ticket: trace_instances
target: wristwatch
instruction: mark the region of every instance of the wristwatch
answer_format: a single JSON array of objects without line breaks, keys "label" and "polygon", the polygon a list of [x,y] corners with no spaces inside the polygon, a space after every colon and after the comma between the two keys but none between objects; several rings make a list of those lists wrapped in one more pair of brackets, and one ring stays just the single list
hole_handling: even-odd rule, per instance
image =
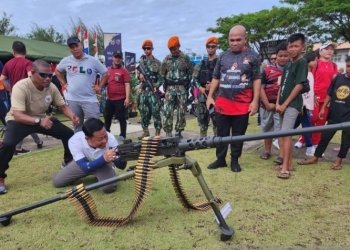
[{"label": "wristwatch", "polygon": [[42,118],[36,117],[34,121],[35,125],[39,125],[41,121],[41,119]]}]

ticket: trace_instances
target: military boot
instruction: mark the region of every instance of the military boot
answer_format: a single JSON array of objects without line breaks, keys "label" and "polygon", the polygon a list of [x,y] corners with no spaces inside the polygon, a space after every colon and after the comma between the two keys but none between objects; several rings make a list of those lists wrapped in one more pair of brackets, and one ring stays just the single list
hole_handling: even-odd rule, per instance
[{"label": "military boot", "polygon": [[148,128],[144,128],[143,130],[143,134],[139,137],[137,138],[140,140],[141,140],[145,137],[151,136],[150,135],[149,130]]},{"label": "military boot", "polygon": [[172,137],[172,133],[170,132],[166,132],[166,137]]},{"label": "military boot", "polygon": [[180,130],[176,132],[175,135],[175,136],[180,138],[181,140],[183,137]]}]

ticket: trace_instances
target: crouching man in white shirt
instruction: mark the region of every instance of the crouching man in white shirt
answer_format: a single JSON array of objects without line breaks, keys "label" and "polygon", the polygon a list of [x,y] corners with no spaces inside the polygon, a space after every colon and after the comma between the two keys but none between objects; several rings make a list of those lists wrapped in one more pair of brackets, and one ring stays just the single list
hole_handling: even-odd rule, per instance
[{"label": "crouching man in white shirt", "polygon": [[[53,185],[58,188],[73,184],[77,180],[88,175],[93,175],[97,177],[98,181],[102,181],[117,176],[113,168],[114,164],[117,168],[124,169],[126,166],[126,162],[117,157],[115,148],[117,147],[118,143],[114,136],[106,130],[103,122],[95,118],[90,118],[83,123],[82,131],[75,133],[69,140],[68,145],[74,160],[67,164],[58,174],[53,177]],[[116,189],[116,184],[115,183],[102,187],[101,190],[106,193],[114,192]]]}]

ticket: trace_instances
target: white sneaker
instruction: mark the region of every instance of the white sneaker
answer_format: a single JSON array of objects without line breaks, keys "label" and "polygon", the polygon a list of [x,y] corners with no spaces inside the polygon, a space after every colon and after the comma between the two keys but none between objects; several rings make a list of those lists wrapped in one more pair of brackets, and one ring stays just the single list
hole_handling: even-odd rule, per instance
[{"label": "white sneaker", "polygon": [[295,148],[299,148],[299,149],[305,146],[305,144],[300,142],[301,141],[297,141],[294,145]]},{"label": "white sneaker", "polygon": [[279,147],[278,139],[273,139],[273,144],[272,142],[273,146],[275,146],[279,151],[280,149],[280,145]]},{"label": "white sneaker", "polygon": [[311,146],[306,148],[306,152],[305,155],[309,157],[315,156],[314,155],[316,147],[312,146]]}]

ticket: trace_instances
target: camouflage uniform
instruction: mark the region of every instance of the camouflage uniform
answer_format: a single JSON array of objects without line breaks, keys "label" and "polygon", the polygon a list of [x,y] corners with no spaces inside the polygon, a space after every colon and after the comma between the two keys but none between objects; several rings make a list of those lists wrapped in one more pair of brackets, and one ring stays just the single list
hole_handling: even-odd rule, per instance
[{"label": "camouflage uniform", "polygon": [[[216,57],[214,60],[203,59],[200,64],[195,67],[193,74],[193,82],[196,87],[206,87],[207,82],[210,82],[212,78],[212,74],[217,61]],[[209,112],[206,106],[206,96],[199,92],[198,100],[197,113],[197,119],[200,129],[200,137],[207,136],[207,132],[210,118],[212,119],[213,129],[214,135],[216,135],[216,128],[215,117],[209,115]]]},{"label": "camouflage uniform", "polygon": [[[152,80],[153,90],[151,86],[147,86],[145,83],[141,83],[141,91],[139,97],[139,101],[138,108],[140,112],[141,116],[141,125],[144,131],[148,131],[148,127],[152,116],[154,121],[154,126],[156,130],[156,134],[159,134],[162,127],[162,123],[161,121],[159,101],[157,97],[154,92],[154,88],[158,88],[164,83],[163,79],[160,75],[160,71],[161,65],[160,61],[153,57],[152,59],[148,59],[144,56],[142,56],[139,63],[144,65],[148,72],[148,77]],[[146,136],[146,132],[144,135]]]},{"label": "camouflage uniform", "polygon": [[137,103],[137,92],[138,80],[136,74],[132,73],[130,74],[131,78],[130,95],[130,102],[133,103]]},{"label": "camouflage uniform", "polygon": [[181,52],[178,57],[173,57],[170,53],[164,60],[162,64],[161,70],[161,74],[164,78],[165,84],[165,99],[163,108],[164,114],[164,119],[163,126],[164,130],[168,135],[172,133],[173,125],[173,117],[174,109],[177,108],[177,119],[175,127],[176,132],[179,133],[185,129],[186,123],[185,116],[186,110],[187,92],[189,85],[190,80],[193,72],[193,66],[188,56],[187,56]]}]

